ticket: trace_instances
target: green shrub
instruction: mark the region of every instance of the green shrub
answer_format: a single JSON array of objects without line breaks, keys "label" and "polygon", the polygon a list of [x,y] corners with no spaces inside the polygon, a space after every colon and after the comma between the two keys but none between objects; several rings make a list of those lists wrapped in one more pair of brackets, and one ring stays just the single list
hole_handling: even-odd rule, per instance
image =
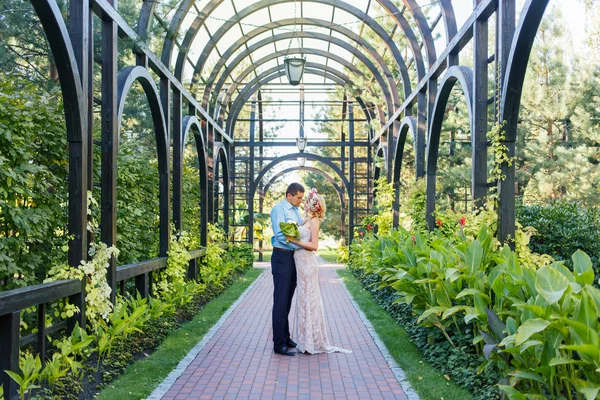
[{"label": "green shrub", "polygon": [[576,202],[562,200],[558,200],[547,204],[537,205],[521,205],[516,208],[517,220],[524,226],[532,226],[538,233],[531,237],[529,245],[534,252],[551,255],[554,259],[564,261],[566,265],[572,266],[571,256],[576,250],[580,249],[590,256],[594,267],[595,276],[600,276],[600,211],[596,209],[586,209]]},{"label": "green shrub", "polygon": [[29,83],[16,80],[0,73],[0,290],[12,289],[41,281],[52,266],[66,261],[67,249],[66,213],[67,199],[66,179],[68,172],[68,150],[61,99],[59,93],[50,94]]}]

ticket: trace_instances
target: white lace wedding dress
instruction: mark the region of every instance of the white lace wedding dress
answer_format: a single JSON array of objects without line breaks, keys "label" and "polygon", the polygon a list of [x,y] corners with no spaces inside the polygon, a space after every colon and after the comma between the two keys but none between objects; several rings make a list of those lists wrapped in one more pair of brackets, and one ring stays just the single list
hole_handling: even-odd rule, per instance
[{"label": "white lace wedding dress", "polygon": [[[294,337],[297,342],[297,351],[301,353],[306,352],[311,354],[340,352],[349,354],[353,351],[331,346],[327,335],[323,303],[320,292],[318,270],[318,260],[315,252],[304,249],[299,249],[294,252],[294,257],[297,274],[296,307],[296,315],[294,323]],[[300,239],[304,241],[310,241],[312,231],[304,226],[299,227]]]}]

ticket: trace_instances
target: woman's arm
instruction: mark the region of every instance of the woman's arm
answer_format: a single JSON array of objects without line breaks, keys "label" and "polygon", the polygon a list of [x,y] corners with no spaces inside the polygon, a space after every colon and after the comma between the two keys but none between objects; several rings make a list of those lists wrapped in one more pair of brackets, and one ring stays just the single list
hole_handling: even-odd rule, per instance
[{"label": "woman's arm", "polygon": [[286,237],[294,243],[299,246],[307,250],[316,251],[318,248],[318,239],[319,235],[320,221],[316,218],[314,218],[309,221],[309,225],[311,233],[311,237],[310,241],[302,241],[296,238]]}]

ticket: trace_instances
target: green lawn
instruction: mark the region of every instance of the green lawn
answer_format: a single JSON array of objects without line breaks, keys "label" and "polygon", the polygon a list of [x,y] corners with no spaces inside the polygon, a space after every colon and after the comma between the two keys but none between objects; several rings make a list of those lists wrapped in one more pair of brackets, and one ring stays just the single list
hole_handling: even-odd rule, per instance
[{"label": "green lawn", "polygon": [[[327,261],[333,263],[337,262],[338,254],[336,250],[320,249],[316,253]],[[270,262],[272,253],[272,250],[263,250],[263,261]],[[257,262],[258,260],[258,253],[256,250],[254,253],[254,261]]]},{"label": "green lawn", "polygon": [[378,305],[372,298],[370,293],[363,289],[359,281],[347,270],[337,270],[354,299],[369,320],[400,368],[404,371],[407,378],[415,390],[423,400],[438,400],[442,399],[449,400],[465,400],[472,399],[472,394],[468,391],[449,381],[442,374],[427,363],[422,357],[418,349],[410,340],[405,330],[392,319],[387,312]]},{"label": "green lawn", "polygon": [[[270,262],[272,253],[272,250],[264,250],[263,253],[263,261],[268,262]],[[257,262],[258,260],[259,254],[257,250],[255,250],[254,255],[254,261]]]},{"label": "green lawn", "polygon": [[184,324],[177,330],[171,333],[161,345],[146,359],[136,362],[129,366],[124,374],[105,388],[96,398],[101,400],[140,399],[146,398],[178,364],[181,359],[194,347],[217,321],[226,310],[236,301],[243,292],[264,270],[260,269],[252,269],[236,280],[234,284],[220,295],[211,301],[198,313],[194,319]]},{"label": "green lawn", "polygon": [[319,249],[317,252],[320,257],[331,263],[337,263],[338,251],[334,250],[326,249]]}]

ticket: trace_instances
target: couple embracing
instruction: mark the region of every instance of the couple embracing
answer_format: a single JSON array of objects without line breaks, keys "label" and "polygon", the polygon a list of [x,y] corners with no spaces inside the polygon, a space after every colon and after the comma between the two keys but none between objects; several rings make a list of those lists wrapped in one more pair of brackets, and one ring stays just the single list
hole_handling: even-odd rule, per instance
[{"label": "couple embracing", "polygon": [[[300,183],[293,183],[288,186],[285,199],[275,205],[270,215],[274,234],[272,238],[273,251],[271,260],[274,288],[272,318],[274,353],[293,357],[296,350],[301,353],[313,354],[351,351],[331,346],[327,334],[322,300],[319,285],[317,251],[320,225],[325,216],[325,201],[314,188],[309,191],[304,202],[304,219],[300,214],[298,207],[304,201],[305,189]],[[288,316],[292,306],[292,301],[296,287],[298,288],[294,329],[294,336],[298,343],[294,342],[291,337]],[[281,230],[280,222],[298,222],[300,238],[285,235]]]}]

